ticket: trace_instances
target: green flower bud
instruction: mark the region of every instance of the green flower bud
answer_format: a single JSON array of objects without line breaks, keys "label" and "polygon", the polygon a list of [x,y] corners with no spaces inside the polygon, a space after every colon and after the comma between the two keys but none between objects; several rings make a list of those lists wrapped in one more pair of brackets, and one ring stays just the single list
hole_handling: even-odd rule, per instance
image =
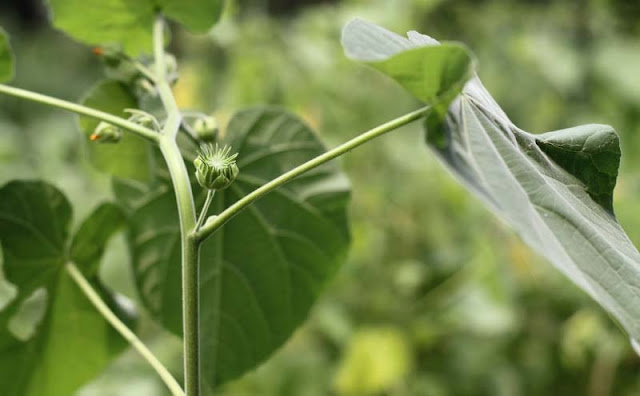
[{"label": "green flower bud", "polygon": [[125,58],[125,57],[120,46],[112,44],[109,44],[101,46],[92,48],[92,52],[102,60],[107,66],[112,67],[118,67]]},{"label": "green flower bud", "polygon": [[201,146],[200,152],[194,162],[196,169],[196,177],[200,185],[205,188],[212,190],[221,190],[227,188],[235,179],[239,172],[235,159],[238,153],[229,156],[231,149],[228,145],[220,149],[216,143],[215,149],[212,144],[206,144]]},{"label": "green flower bud", "polygon": [[144,111],[136,109],[126,109],[123,111],[131,115],[128,120],[135,123],[148,128],[155,129],[153,130],[158,131],[161,129],[159,124],[156,118],[152,115]]},{"label": "green flower bud", "polygon": [[134,92],[137,97],[154,97],[158,94],[153,84],[145,77],[136,77],[133,83],[133,88]]},{"label": "green flower bud", "polygon": [[98,124],[93,133],[89,137],[91,141],[97,141],[103,143],[117,143],[121,139],[122,135],[122,130],[119,128],[109,123],[103,121]]},{"label": "green flower bud", "polygon": [[213,142],[216,138],[219,130],[219,126],[217,121],[215,117],[211,116],[203,116],[198,118],[194,121],[193,128],[198,138],[199,139],[206,142]]}]

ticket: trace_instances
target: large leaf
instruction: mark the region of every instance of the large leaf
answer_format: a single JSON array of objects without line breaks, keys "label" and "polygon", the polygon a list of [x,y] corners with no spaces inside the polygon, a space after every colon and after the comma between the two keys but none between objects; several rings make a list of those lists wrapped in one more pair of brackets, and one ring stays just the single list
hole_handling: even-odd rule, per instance
[{"label": "large leaf", "polygon": [[[623,326],[633,339],[640,340],[640,255],[616,220],[613,212],[612,199],[620,158],[619,138],[611,127],[603,125],[587,125],[539,135],[530,134],[514,126],[483,86],[478,78],[474,77],[466,85],[461,95],[451,103],[442,125],[427,124],[427,141],[442,160],[465,185],[484,200],[494,212],[513,226],[527,244],[550,261],[567,276],[596,300]],[[396,46],[398,51],[416,51],[403,38],[385,30],[376,36],[372,48]],[[436,41],[425,40],[412,45],[437,45]],[[405,48],[399,48],[398,42],[405,43]]]},{"label": "large leaf", "polygon": [[195,32],[205,32],[218,21],[224,5],[222,0],[65,0],[49,0],[49,4],[52,10],[54,26],[64,31],[79,41],[92,45],[109,44],[122,44],[124,50],[131,55],[137,55],[151,52],[152,46],[152,27],[157,12],[162,12],[168,17],[176,20]]},{"label": "large leaf", "polygon": [[[101,372],[115,355],[127,345],[94,308],[63,268],[69,259],[68,245],[71,208],[63,193],[43,182],[12,182],[0,188],[0,241],[3,252],[3,267],[6,279],[18,290],[0,313],[0,388],[5,396],[69,396],[75,390]],[[84,243],[104,244],[109,236],[104,233],[95,238],[84,238]],[[89,274],[90,281],[100,289],[97,279]],[[95,236],[101,233],[91,232],[89,225],[82,228]],[[103,293],[106,299],[110,298],[109,293]],[[115,301],[109,300],[110,305],[115,306]],[[117,227],[110,227],[112,233]]]},{"label": "large leaf", "polygon": [[[344,259],[349,240],[346,211],[349,193],[348,181],[335,165],[325,165],[297,179],[262,198],[235,217],[203,244],[201,251],[201,351],[204,386],[210,389],[215,385],[238,376],[263,361],[284,342],[304,320],[323,286],[333,275]],[[166,181],[141,191],[136,183],[118,184],[117,196],[131,210],[130,239],[137,281],[142,297],[153,316],[174,333],[181,334],[180,257],[179,231],[174,195]],[[229,189],[217,192],[210,213],[218,213],[254,189],[299,164],[324,152],[324,148],[312,131],[298,119],[281,110],[269,108],[255,108],[238,112],[229,123],[223,144],[229,144],[238,155],[239,177]],[[203,193],[197,201],[202,202]]]},{"label": "large leaf", "polygon": [[9,38],[6,32],[0,27],[0,83],[6,82],[12,79],[14,74],[14,66],[13,55],[11,47],[9,42]]},{"label": "large leaf", "polygon": [[603,125],[587,125],[535,136],[519,129],[508,121],[498,116],[469,94],[464,94],[459,101],[459,106],[453,106],[448,123],[448,145],[434,148],[444,162],[490,205],[495,212],[513,226],[528,245],[545,257],[603,306],[628,332],[634,340],[640,337],[640,255],[614,217],[612,206],[612,195],[620,157],[618,138],[611,127]]},{"label": "large leaf", "polygon": [[[93,166],[102,171],[118,177],[132,179],[140,181],[147,181],[152,175],[152,157],[150,144],[141,138],[133,134],[124,132],[120,141],[116,143],[102,143],[94,141],[90,141],[89,137],[94,131],[99,121],[93,118],[81,116],[79,120],[80,129],[84,132],[88,146],[89,158]],[[126,85],[118,81],[108,80],[99,83],[91,89],[81,102],[85,105],[109,113],[126,118],[127,116],[123,109],[138,107],[137,99]]]}]

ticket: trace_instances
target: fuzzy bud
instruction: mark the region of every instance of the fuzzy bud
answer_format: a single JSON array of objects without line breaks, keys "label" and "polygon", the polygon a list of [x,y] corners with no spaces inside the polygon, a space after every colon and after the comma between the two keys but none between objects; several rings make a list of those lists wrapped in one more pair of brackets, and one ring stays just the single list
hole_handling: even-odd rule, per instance
[{"label": "fuzzy bud", "polygon": [[235,179],[239,172],[235,159],[238,153],[230,155],[231,148],[227,146],[220,148],[216,145],[206,144],[200,147],[202,148],[194,162],[196,169],[196,177],[200,185],[206,189],[215,190],[221,190],[229,187]]}]

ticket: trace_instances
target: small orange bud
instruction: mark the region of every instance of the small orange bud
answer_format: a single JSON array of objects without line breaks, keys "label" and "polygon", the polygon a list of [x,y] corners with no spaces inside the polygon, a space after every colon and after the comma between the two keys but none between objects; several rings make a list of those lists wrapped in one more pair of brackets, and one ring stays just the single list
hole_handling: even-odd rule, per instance
[{"label": "small orange bud", "polygon": [[95,141],[100,139],[100,136],[99,135],[94,133],[95,134],[91,134],[89,138],[91,141]]},{"label": "small orange bud", "polygon": [[93,54],[99,56],[103,55],[104,52],[102,47],[94,47],[92,50]]}]

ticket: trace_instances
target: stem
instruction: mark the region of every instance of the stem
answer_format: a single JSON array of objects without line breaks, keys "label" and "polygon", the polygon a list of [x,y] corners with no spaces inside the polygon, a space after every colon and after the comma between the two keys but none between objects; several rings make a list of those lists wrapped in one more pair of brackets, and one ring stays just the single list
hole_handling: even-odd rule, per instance
[{"label": "stem", "polygon": [[182,117],[166,79],[166,70],[164,48],[164,20],[159,14],[153,25],[154,52],[156,68],[156,86],[167,115],[167,120],[162,131],[162,135],[159,141],[159,146],[167,165],[175,191],[180,224],[182,255],[182,282],[184,358],[185,391],[187,396],[200,396],[199,322],[199,242],[191,236],[196,224],[195,206],[188,172],[176,141],[176,137],[182,121]]},{"label": "stem", "polygon": [[194,229],[195,231],[199,230],[203,223],[205,219],[211,203],[213,199],[215,194],[215,190],[211,189],[209,189],[207,195],[206,200],[197,221],[196,225]]},{"label": "stem", "polygon": [[296,177],[342,155],[347,152],[375,138],[423,117],[429,112],[431,107],[427,106],[397,118],[361,134],[337,147],[300,165],[265,184],[248,194],[223,211],[212,221],[206,224],[194,233],[195,240],[202,241],[209,236],[218,228],[224,224],[250,204],[271,191],[290,181]]},{"label": "stem", "polygon": [[22,89],[0,84],[0,93],[59,108],[107,122],[137,135],[150,141],[157,142],[158,138],[158,134],[150,129],[144,127],[108,113],[104,112],[78,104]]},{"label": "stem", "polygon": [[[164,19],[161,15],[157,15],[153,28],[154,50],[154,54],[156,71],[156,86],[163,105],[168,114],[175,113],[179,115],[180,112],[170,87],[167,81],[165,56],[164,45]],[[178,127],[174,130],[168,131],[171,136],[175,139],[179,129]]]},{"label": "stem", "polygon": [[169,389],[173,396],[184,396],[184,392],[175,379],[164,366],[156,357],[142,342],[114,313],[107,305],[73,262],[68,262],[65,267],[68,273],[93,305],[112,326],[116,330],[129,342],[152,367],[160,377]]},{"label": "stem", "polygon": [[[170,173],[176,196],[180,225],[182,256],[183,335],[184,345],[185,390],[187,396],[199,396],[199,292],[198,288],[199,282],[199,246],[196,240],[190,236],[195,227],[196,223],[195,207],[187,170],[177,144],[169,133],[164,133],[160,141],[159,147],[163,155]],[[170,114],[163,132],[168,132],[179,127],[179,115]]]}]

